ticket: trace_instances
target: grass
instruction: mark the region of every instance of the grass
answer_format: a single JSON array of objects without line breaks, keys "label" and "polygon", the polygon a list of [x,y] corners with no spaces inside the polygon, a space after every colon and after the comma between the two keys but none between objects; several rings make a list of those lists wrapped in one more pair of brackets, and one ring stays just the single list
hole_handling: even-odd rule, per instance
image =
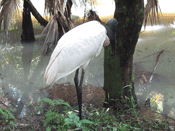
[{"label": "grass", "polygon": [[[44,126],[46,126],[48,130],[54,129],[59,130],[77,130],[82,129],[83,131],[86,130],[107,130],[111,131],[124,130],[133,130],[137,128],[131,126],[131,124],[126,124],[121,122],[117,122],[116,118],[110,111],[109,113],[109,108],[107,109],[97,109],[93,108],[85,111],[86,112],[86,116],[83,120],[79,120],[79,117],[71,110],[73,110],[68,103],[67,103],[62,100],[57,100],[59,101],[53,100],[53,101],[47,98],[41,100],[43,101],[43,100],[51,105],[50,107],[45,114],[44,120],[45,118]],[[58,111],[54,110],[56,109],[56,105],[62,106],[62,109],[64,106],[64,109],[62,113]],[[60,107],[58,108],[62,110]]]},{"label": "grass", "polygon": [[4,124],[8,126],[4,127],[4,130],[8,129],[11,130],[16,128],[16,124],[17,124],[15,121],[15,116],[11,113],[12,111],[12,109],[8,109],[0,108],[0,118],[1,116],[0,122],[3,126]]}]

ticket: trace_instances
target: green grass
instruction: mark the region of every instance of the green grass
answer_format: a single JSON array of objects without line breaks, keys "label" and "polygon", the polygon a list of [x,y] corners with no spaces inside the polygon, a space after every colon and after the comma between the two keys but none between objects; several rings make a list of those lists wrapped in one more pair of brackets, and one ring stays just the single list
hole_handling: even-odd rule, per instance
[{"label": "green grass", "polygon": [[15,119],[14,115],[10,112],[13,110],[9,108],[9,109],[0,108],[0,116],[2,120],[4,123],[10,125],[6,127],[5,126],[4,131],[6,129],[13,130],[16,126],[17,123],[14,121]]},{"label": "green grass", "polygon": [[[68,130],[72,129],[73,130],[77,130],[82,129],[83,131],[96,130],[101,130],[116,131],[120,130],[121,131],[129,130],[133,130],[136,128],[129,124],[118,122],[117,121],[116,117],[111,113],[108,112],[109,108],[107,109],[95,109],[85,110],[86,114],[86,116],[83,120],[79,120],[79,118],[73,110],[70,105],[62,100],[57,100],[59,101],[53,100],[51,100],[47,98],[41,100],[51,105],[50,106],[50,107],[45,114],[44,118],[45,122],[44,121],[44,126],[46,126],[48,131],[52,130],[50,129],[63,130]],[[55,106],[59,106],[59,108],[60,110],[61,108],[62,112],[55,109],[59,109]]]}]

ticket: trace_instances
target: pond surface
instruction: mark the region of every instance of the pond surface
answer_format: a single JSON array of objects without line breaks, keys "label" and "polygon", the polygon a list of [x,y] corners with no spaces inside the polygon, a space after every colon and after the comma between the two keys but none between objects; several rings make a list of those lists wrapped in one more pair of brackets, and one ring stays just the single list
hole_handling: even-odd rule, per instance
[{"label": "pond surface", "polygon": [[[175,67],[174,69],[175,61],[175,29],[171,27],[167,26],[157,26],[153,28],[148,29],[141,33],[137,44],[136,49],[134,56],[134,65],[135,85],[135,89],[138,100],[140,104],[143,104],[147,98],[150,98],[150,103],[152,108],[161,113],[166,114],[172,117],[175,117],[175,92],[174,88],[175,82]],[[0,90],[2,94],[8,93],[12,98],[18,100],[17,108],[22,108],[25,112],[25,107],[37,101],[41,98],[47,97],[49,95],[46,93],[40,93],[39,89],[40,89],[46,86],[43,78],[46,67],[49,61],[50,57],[49,55],[42,55],[41,50],[42,47],[38,44],[39,42],[21,44],[19,40],[13,41],[2,38],[0,42]],[[103,86],[104,81],[103,74],[103,61],[104,49],[101,53],[97,58],[94,58],[86,69],[85,78],[84,85],[91,84],[96,87]],[[62,83],[69,82],[74,85],[74,72],[68,76],[57,81],[57,83]],[[26,104],[20,106],[21,101]],[[156,64],[157,65],[154,71],[153,70]],[[4,36],[0,33],[0,37]],[[18,114],[21,113],[17,111]]]},{"label": "pond surface", "polygon": [[[143,103],[147,98],[150,98],[150,104],[153,109],[160,113],[167,114],[168,116],[175,117],[175,97],[174,99],[175,93],[175,87],[174,89],[175,81],[175,67],[174,69],[175,61],[175,37],[174,32],[175,34],[175,29],[171,27],[167,26],[158,26],[161,27],[150,31],[146,31],[140,34],[139,41],[137,44],[136,49],[134,56],[135,74],[136,79],[135,80],[136,93],[139,100],[139,103]],[[138,71],[146,72],[141,74],[139,78],[137,79],[136,75]],[[151,76],[152,74],[153,78],[151,80]],[[153,73],[153,71],[154,67],[155,69]]]}]

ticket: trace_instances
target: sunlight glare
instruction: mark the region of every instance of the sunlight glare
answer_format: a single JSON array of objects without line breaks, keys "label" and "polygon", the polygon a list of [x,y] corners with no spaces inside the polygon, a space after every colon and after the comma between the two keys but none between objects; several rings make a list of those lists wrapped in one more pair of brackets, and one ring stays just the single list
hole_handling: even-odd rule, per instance
[{"label": "sunlight glare", "polygon": [[175,21],[173,21],[173,24],[170,24],[170,27],[175,28]]},{"label": "sunlight glare", "polygon": [[156,25],[150,26],[151,25],[147,26],[146,27],[144,30],[144,26],[142,26],[141,31],[152,31],[159,30],[165,27],[166,26],[160,25]]}]

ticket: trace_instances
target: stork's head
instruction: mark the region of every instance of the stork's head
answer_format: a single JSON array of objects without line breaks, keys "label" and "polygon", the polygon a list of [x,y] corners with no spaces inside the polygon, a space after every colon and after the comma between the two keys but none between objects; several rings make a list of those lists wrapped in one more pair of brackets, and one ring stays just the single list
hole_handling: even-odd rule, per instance
[{"label": "stork's head", "polygon": [[116,42],[116,32],[118,23],[116,19],[114,18],[110,18],[105,26],[105,27],[107,31],[107,36],[109,37],[111,46],[112,48],[112,50],[113,54],[115,60],[116,58],[116,47],[115,42],[116,44],[115,40]]}]

